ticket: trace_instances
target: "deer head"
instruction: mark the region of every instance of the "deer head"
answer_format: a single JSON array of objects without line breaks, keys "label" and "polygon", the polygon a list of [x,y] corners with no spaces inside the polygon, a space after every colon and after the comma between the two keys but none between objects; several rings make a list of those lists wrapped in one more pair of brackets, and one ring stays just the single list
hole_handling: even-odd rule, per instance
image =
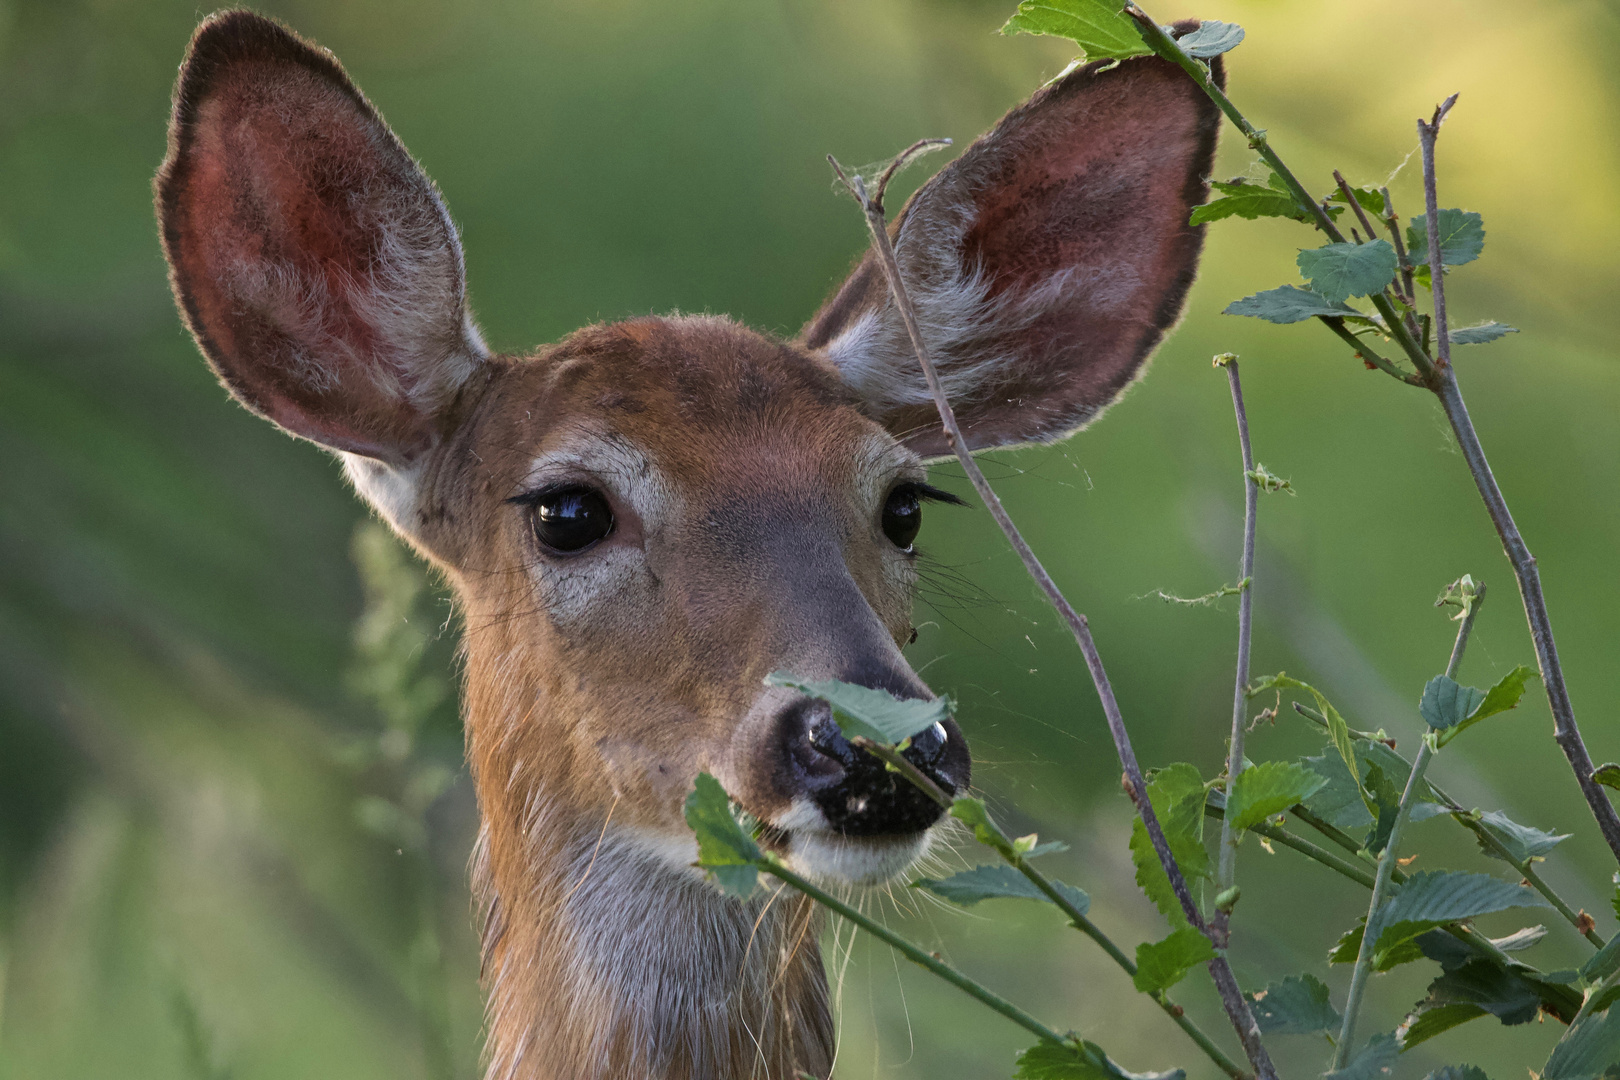
[{"label": "deer head", "polygon": [[[922,502],[951,497],[926,485],[925,462],[945,451],[939,422],[875,263],[864,261],[795,341],[781,341],[718,317],[648,317],[586,328],[524,357],[491,354],[468,313],[459,237],[437,191],[331,55],[263,17],[230,11],[198,28],[180,75],[156,203],[175,293],[190,330],[223,384],[248,409],[336,453],[358,492],[453,585],[465,630],[465,733],[483,821],[472,870],[484,907],[492,1078],[826,1076],[833,1042],[813,913],[803,902],[725,899],[700,880],[680,806],[698,771],[709,770],[767,828],[766,839],[807,875],[853,886],[895,877],[925,850],[938,808],[848,746],[821,704],[761,680],[774,670],[859,683],[905,697],[931,696],[905,659]],[[1187,214],[1205,198],[1218,118],[1178,69],[1152,58],[1076,69],[1017,109],[916,194],[893,226],[899,259],[965,433],[975,449],[1063,438],[1100,413],[1128,386],[1180,311],[1202,243]],[[917,739],[908,755],[948,792],[970,783],[964,735],[949,723]]]}]

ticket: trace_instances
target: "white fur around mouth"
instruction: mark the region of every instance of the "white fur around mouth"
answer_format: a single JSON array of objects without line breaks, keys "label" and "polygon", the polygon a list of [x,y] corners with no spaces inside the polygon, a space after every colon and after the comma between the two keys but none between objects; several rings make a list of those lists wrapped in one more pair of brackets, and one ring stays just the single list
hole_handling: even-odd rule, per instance
[{"label": "white fur around mouth", "polygon": [[931,842],[932,830],[899,836],[851,837],[829,831],[807,830],[790,832],[785,859],[791,869],[817,882],[861,886],[880,885],[900,877],[926,854]]}]

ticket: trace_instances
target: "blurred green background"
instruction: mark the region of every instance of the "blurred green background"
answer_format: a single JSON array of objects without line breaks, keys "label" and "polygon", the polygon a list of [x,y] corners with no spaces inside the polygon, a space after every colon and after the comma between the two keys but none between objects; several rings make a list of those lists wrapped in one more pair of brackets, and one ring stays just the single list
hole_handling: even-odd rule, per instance
[{"label": "blurred green background", "polygon": [[[203,8],[157,0],[0,0],[0,1078],[473,1077],[482,1008],[463,871],[475,819],[450,685],[455,631],[443,596],[367,520],[330,459],[229,404],[177,323],[148,204],[177,63]],[[492,345],[521,351],[587,322],[651,311],[719,311],[789,334],[804,322],[864,244],[858,213],[832,192],[824,155],[875,160],[924,135],[969,140],[1069,60],[1059,42],[994,36],[1012,0],[433,0],[292,0],[260,6],[334,50],[441,186],[464,233],[473,302]],[[1433,399],[1361,368],[1329,334],[1219,316],[1228,300],[1295,279],[1292,258],[1312,235],[1289,223],[1216,223],[1187,317],[1146,378],[1104,421],[1063,447],[997,455],[988,467],[1008,504],[1095,631],[1144,763],[1218,768],[1229,718],[1235,609],[1166,606],[1153,590],[1199,595],[1234,579],[1241,491],[1229,400],[1212,353],[1241,353],[1258,457],[1299,491],[1261,504],[1255,672],[1286,670],[1326,688],[1354,723],[1413,738],[1420,687],[1443,666],[1453,627],[1430,606],[1442,585],[1466,571],[1494,587],[1461,676],[1479,686],[1533,656],[1506,564]],[[1524,333],[1460,352],[1460,375],[1487,450],[1540,564],[1575,704],[1596,761],[1619,759],[1620,368],[1614,358],[1620,210],[1620,20],[1604,2],[1223,0],[1154,14],[1237,20],[1250,36],[1230,60],[1232,94],[1319,192],[1335,166],[1357,183],[1389,177],[1405,212],[1417,210],[1414,119],[1452,90],[1463,94],[1441,141],[1442,202],[1483,212],[1486,258],[1453,276],[1453,319],[1510,321]],[[935,687],[959,695],[981,785],[1018,829],[1073,842],[1061,870],[1094,895],[1094,917],[1129,947],[1163,930],[1132,884],[1118,766],[1078,657],[981,511],[935,508],[924,536],[933,568],[912,656]],[[1048,1020],[1093,1035],[1127,1066],[1217,1075],[1098,951],[1035,905],[948,911],[897,891],[869,905]],[[1007,1076],[1023,1033],[845,931],[828,950],[840,990],[841,1078]],[[1575,837],[1553,855],[1546,876],[1610,935],[1609,859],[1570,780],[1538,691],[1519,712],[1447,750],[1434,775],[1466,800]],[[1365,894],[1287,853],[1248,845],[1233,962],[1246,986],[1311,969],[1342,993],[1348,970],[1324,964],[1325,950],[1365,907]],[[1404,1057],[1395,1080],[1461,1059],[1508,1077],[1541,1063],[1559,1024],[1504,1029],[1485,1019]],[[1378,977],[1363,1032],[1390,1029],[1432,977],[1427,963]],[[1492,869],[1441,819],[1413,827],[1419,865]],[[1254,758],[1314,752],[1318,739],[1289,717],[1253,737]],[[1286,1073],[1315,1076],[1325,1047],[1300,1037],[1274,1040]],[[1562,924],[1527,959],[1547,969],[1578,962],[1584,948]],[[1204,977],[1176,990],[1209,1030],[1227,1034]],[[1248,151],[1227,137],[1219,174],[1247,171]]]}]

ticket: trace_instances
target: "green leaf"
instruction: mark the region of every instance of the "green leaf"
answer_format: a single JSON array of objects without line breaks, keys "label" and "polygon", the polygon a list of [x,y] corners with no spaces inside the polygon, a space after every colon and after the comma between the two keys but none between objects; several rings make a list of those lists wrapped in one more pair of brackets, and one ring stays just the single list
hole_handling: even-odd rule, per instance
[{"label": "green leaf", "polygon": [[1289,324],[1320,316],[1334,317],[1361,316],[1361,313],[1340,301],[1333,301],[1318,293],[1289,285],[1258,293],[1231,303],[1223,310],[1223,314],[1254,317],[1280,324]]},{"label": "green leaf", "polygon": [[931,700],[897,698],[887,692],[836,680],[805,681],[785,672],[776,672],[766,676],[765,685],[789,687],[828,702],[832,706],[834,719],[846,737],[864,737],[878,743],[894,745],[950,718],[953,707],[951,700],[944,696]]},{"label": "green leaf", "polygon": [[1311,694],[1327,723],[1331,741],[1338,750],[1358,791],[1360,790],[1360,770],[1357,763],[1355,747],[1347,725],[1343,718],[1323,694],[1308,684],[1287,676],[1284,672],[1273,676],[1266,676],[1256,680],[1247,693],[1251,698],[1269,689],[1301,689]]},{"label": "green leaf", "polygon": [[1420,714],[1432,729],[1442,730],[1459,724],[1484,702],[1485,692],[1469,687],[1462,686],[1444,674],[1432,678],[1425,687],[1420,702]]},{"label": "green leaf", "polygon": [[[1378,217],[1384,215],[1384,201],[1380,190],[1368,187],[1356,187],[1351,189],[1357,203],[1366,211]],[[1336,190],[1329,198],[1328,202],[1348,204],[1342,190]]]},{"label": "green leaf", "polygon": [[990,818],[986,807],[982,799],[970,797],[960,797],[953,800],[950,815],[970,826],[979,842],[1010,855],[1013,850],[1010,844],[1005,844],[1000,837],[999,831]]},{"label": "green leaf", "polygon": [[1071,1043],[1060,1043],[1044,1040],[1019,1055],[1014,1080],[1184,1080],[1186,1074],[1180,1069],[1156,1073],[1130,1073],[1120,1068],[1096,1044],[1082,1040]]},{"label": "green leaf", "polygon": [[1387,776],[1382,766],[1378,764],[1370,764],[1367,770],[1365,785],[1375,817],[1373,825],[1363,841],[1363,847],[1376,856],[1382,852],[1392,834],[1395,821],[1398,815],[1401,790]]},{"label": "green leaf", "polygon": [[[1196,768],[1187,763],[1176,763],[1160,771],[1148,785],[1148,797],[1159,819],[1171,852],[1191,888],[1210,875],[1209,858],[1203,844],[1204,786]],[[1133,823],[1130,847],[1138,885],[1174,928],[1186,925],[1186,918],[1139,816]]]},{"label": "green leaf", "polygon": [[729,798],[720,784],[712,775],[704,772],[697,777],[694,788],[685,801],[685,819],[697,838],[699,846],[698,865],[706,869],[723,891],[731,895],[744,898],[753,892],[757,878],[757,866],[764,854],[733,813]]},{"label": "green leaf", "polygon": [[1597,767],[1592,774],[1592,778],[1596,783],[1620,790],[1620,764],[1612,763],[1606,763]]},{"label": "green leaf", "polygon": [[[1403,964],[1424,959],[1426,954],[1414,939],[1401,944],[1382,956],[1375,955],[1372,959],[1373,971],[1386,972]],[[1353,963],[1357,961],[1366,920],[1364,916],[1359,919],[1357,924],[1343,934],[1328,955],[1329,963]]]},{"label": "green leaf", "polygon": [[1490,321],[1475,326],[1451,330],[1449,336],[1452,344],[1457,345],[1483,344],[1496,340],[1510,333],[1519,333],[1518,329],[1509,325],[1494,321]]},{"label": "green leaf", "polygon": [[1523,696],[1528,678],[1538,677],[1535,670],[1525,665],[1518,665],[1485,692],[1483,700],[1460,723],[1439,732],[1436,738],[1436,745],[1442,747],[1462,732],[1482,720],[1494,715],[1516,708]]},{"label": "green leaf", "polygon": [[[1481,214],[1453,209],[1440,209],[1437,220],[1442,262],[1445,266],[1462,265],[1478,258],[1482,251],[1485,237]],[[1410,261],[1415,265],[1425,265],[1429,262],[1426,214],[1418,214],[1411,219],[1407,228],[1407,243]]]},{"label": "green leaf", "polygon": [[1373,1036],[1362,1050],[1356,1054],[1345,1068],[1324,1073],[1323,1080],[1385,1080],[1392,1075],[1394,1066],[1402,1049],[1393,1034],[1384,1033]]},{"label": "green leaf", "polygon": [[1373,822],[1360,789],[1333,743],[1328,741],[1320,755],[1301,758],[1300,764],[1326,779],[1326,785],[1304,803],[1306,808],[1335,827],[1347,831],[1360,829]]},{"label": "green leaf", "polygon": [[1432,1071],[1423,1080],[1489,1080],[1484,1071],[1473,1065],[1448,1065]]},{"label": "green leaf", "polygon": [[1569,1028],[1553,1050],[1541,1074],[1542,1080],[1596,1080],[1620,1075],[1620,1009],[1610,1008],[1587,1015]]},{"label": "green leaf", "polygon": [[1002,34],[1023,33],[1061,37],[1074,42],[1088,59],[1109,59],[1152,54],[1135,23],[1123,14],[1123,0],[1023,0],[1016,12],[1001,29]]},{"label": "green leaf", "polygon": [[1462,1024],[1489,1014],[1484,1009],[1476,1005],[1461,1002],[1427,1007],[1420,1003],[1419,1010],[1408,1017],[1397,1030],[1396,1037],[1404,1051]]},{"label": "green leaf", "polygon": [[[969,906],[986,899],[1001,898],[1021,898],[1051,903],[1050,898],[1014,867],[1004,864],[980,865],[943,880],[923,878],[913,884],[958,905]],[[1053,881],[1054,886],[1082,915],[1089,910],[1089,897],[1084,891],[1061,882]]]},{"label": "green leaf", "polygon": [[1302,274],[1310,284],[1311,289],[1331,301],[1342,302],[1352,296],[1366,296],[1378,293],[1393,280],[1399,268],[1396,253],[1388,241],[1378,239],[1364,244],[1346,243],[1332,243],[1319,248],[1301,250],[1296,261]]},{"label": "green leaf", "polygon": [[1202,22],[1198,29],[1177,39],[1177,44],[1185,53],[1197,59],[1209,59],[1232,50],[1244,40],[1245,32],[1239,25],[1210,20]]},{"label": "green leaf", "polygon": [[1580,970],[1581,978],[1590,983],[1601,981],[1620,967],[1620,934],[1615,934],[1606,945],[1590,958]]},{"label": "green leaf", "polygon": [[1277,217],[1303,221],[1308,220],[1310,215],[1300,207],[1292,194],[1255,181],[1240,178],[1229,182],[1214,181],[1211,186],[1222,196],[1194,208],[1188,223],[1197,225],[1234,216],[1252,220],[1264,217]]},{"label": "green leaf", "polygon": [[1436,929],[1422,935],[1414,941],[1425,957],[1440,963],[1443,975],[1430,984],[1430,996],[1418,1005],[1420,1009],[1459,1003],[1471,1004],[1497,1016],[1505,1024],[1518,1024],[1534,1017],[1534,1010],[1526,1011],[1525,1001],[1532,996],[1539,998],[1541,1010],[1567,1023],[1578,1013],[1583,998],[1571,984],[1580,977],[1574,971],[1542,974],[1516,964],[1503,965],[1493,957],[1484,955],[1448,933]]},{"label": "green leaf", "polygon": [[1063,852],[1069,850],[1069,845],[1062,841],[1050,841],[1043,843],[1039,843],[1024,853],[1024,858],[1033,858],[1049,854]]},{"label": "green leaf", "polygon": [[[1555,834],[1515,823],[1499,810],[1479,814],[1478,822],[1488,833],[1506,848],[1514,863],[1521,865],[1528,860],[1539,860],[1572,834]],[[1497,852],[1481,840],[1479,845],[1489,857],[1502,858]]]},{"label": "green leaf", "polygon": [[1159,942],[1138,944],[1136,951],[1137,973],[1132,977],[1136,988],[1144,994],[1167,989],[1179,981],[1191,968],[1216,958],[1216,953],[1206,936],[1190,925],[1184,925]]},{"label": "green leaf", "polygon": [[1252,1013],[1263,1034],[1311,1034],[1324,1031],[1337,1033],[1341,1024],[1341,1016],[1331,1005],[1328,987],[1313,975],[1305,974],[1285,978],[1249,995]]},{"label": "green leaf", "polygon": [[1396,895],[1382,905],[1375,917],[1373,963],[1391,950],[1429,930],[1449,922],[1512,908],[1549,906],[1533,889],[1501,881],[1488,875],[1449,871],[1423,871],[1409,877]]},{"label": "green leaf", "polygon": [[1304,766],[1294,762],[1268,761],[1245,769],[1236,776],[1226,810],[1227,817],[1234,829],[1249,829],[1301,802],[1326,786],[1327,780]]},{"label": "green leaf", "polygon": [[1548,934],[1545,925],[1537,925],[1523,928],[1505,937],[1490,939],[1493,945],[1505,952],[1521,951],[1527,949],[1540,942]]}]

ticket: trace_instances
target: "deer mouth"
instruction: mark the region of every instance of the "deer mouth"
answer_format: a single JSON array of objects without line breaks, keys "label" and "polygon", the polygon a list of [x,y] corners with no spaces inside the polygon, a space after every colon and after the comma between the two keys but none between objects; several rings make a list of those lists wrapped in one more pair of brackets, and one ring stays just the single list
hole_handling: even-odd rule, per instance
[{"label": "deer mouth", "polygon": [[884,836],[850,836],[823,828],[784,832],[785,845],[779,852],[794,870],[817,882],[857,886],[879,886],[900,878],[928,853],[932,841],[933,829],[913,833]]}]

